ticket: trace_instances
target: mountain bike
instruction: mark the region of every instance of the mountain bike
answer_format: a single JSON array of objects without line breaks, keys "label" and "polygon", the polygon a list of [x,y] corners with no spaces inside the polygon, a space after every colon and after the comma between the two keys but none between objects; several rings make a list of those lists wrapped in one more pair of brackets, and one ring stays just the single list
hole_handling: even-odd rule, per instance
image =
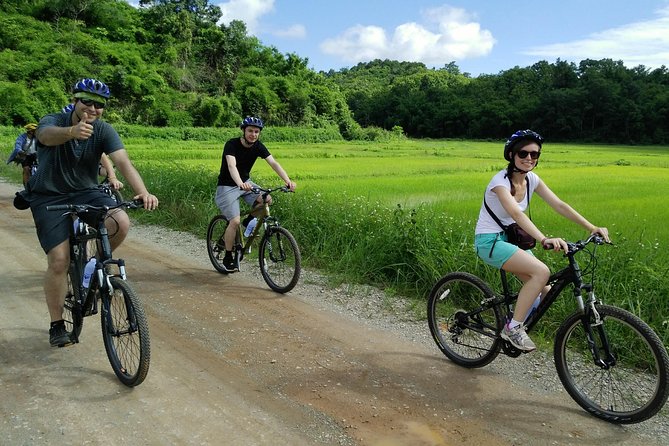
[{"label": "mountain bike", "polygon": [[[255,240],[259,239],[258,257],[261,275],[271,289],[280,293],[287,293],[297,285],[301,271],[301,255],[297,242],[293,236],[286,228],[282,227],[277,219],[271,216],[267,197],[274,191],[290,192],[289,188],[285,186],[270,189],[254,188],[253,193],[262,193],[262,204],[254,207],[242,217],[251,216],[257,218],[257,223],[249,237],[244,237],[241,223],[237,232],[234,246],[235,256],[238,269],[244,255],[251,253],[251,247]],[[207,251],[212,264],[217,271],[227,274],[227,270],[223,267],[223,260],[225,253],[224,234],[229,221],[221,215],[217,215],[210,221],[207,231]]]},{"label": "mountain bike", "polygon": [[[62,211],[73,216],[73,222],[70,233],[70,264],[68,272],[68,286],[63,315],[72,343],[79,343],[84,318],[101,313],[100,319],[103,341],[110,364],[118,379],[126,386],[133,387],[142,383],[147,376],[150,360],[150,341],[147,319],[141,302],[127,279],[124,259],[114,259],[107,229],[104,224],[108,211],[119,208],[135,209],[142,206],[141,201],[125,201],[112,206],[76,205],[72,204],[47,206],[48,211]],[[88,221],[95,221],[95,225],[88,225],[81,220],[85,215]]]},{"label": "mountain bike", "polygon": [[[530,313],[524,324],[529,333],[565,289],[571,285],[577,309],[562,322],[556,333],[553,354],[558,376],[570,396],[585,410],[597,417],[610,422],[624,424],[638,423],[654,416],[666,403],[669,393],[669,356],[660,338],[644,321],[626,310],[602,303],[595,295],[593,285],[597,263],[595,252],[597,246],[606,243],[599,235],[591,235],[585,240],[568,244],[568,250],[565,255],[569,265],[550,276],[548,283],[551,287],[534,311]],[[440,349],[450,360],[463,367],[472,368],[486,366],[502,351],[510,357],[518,357],[522,352],[500,337],[504,325],[512,315],[513,305],[518,295],[512,291],[505,272],[500,270],[503,292],[495,293],[488,284],[475,275],[464,272],[453,272],[441,278],[431,290],[428,301],[427,314],[432,337]],[[583,271],[574,257],[580,252],[588,253],[591,259]]]}]

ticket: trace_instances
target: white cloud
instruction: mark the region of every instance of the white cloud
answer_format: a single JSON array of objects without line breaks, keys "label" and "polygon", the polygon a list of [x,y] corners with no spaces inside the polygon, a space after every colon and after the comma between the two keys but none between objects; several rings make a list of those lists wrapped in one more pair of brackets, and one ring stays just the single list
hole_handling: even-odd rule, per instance
[{"label": "white cloud", "polygon": [[300,39],[306,37],[307,31],[306,33],[306,29],[303,25],[297,24],[285,29],[277,30],[270,33],[279,37],[287,38]]},{"label": "white cloud", "polygon": [[[242,20],[246,25],[247,30],[250,35],[257,35],[261,30],[259,24],[262,17],[267,14],[274,12],[274,0],[230,0],[230,1],[218,4],[222,12],[222,16],[218,23],[228,24],[233,20]],[[265,28],[261,31],[283,38],[300,39],[305,37],[307,33],[305,27],[299,23],[283,29],[271,30]]]},{"label": "white cloud", "polygon": [[240,20],[245,22],[249,34],[255,34],[258,30],[259,19],[264,15],[274,11],[274,0],[231,0],[228,2],[218,4],[223,14],[219,23],[229,24],[232,20]]},{"label": "white cloud", "polygon": [[486,55],[491,51],[495,41],[490,31],[482,29],[479,23],[475,22],[473,17],[463,9],[446,6],[422,11],[426,24],[412,22],[401,24],[395,28],[392,35],[388,36],[383,28],[376,26],[366,26],[358,25],[348,29],[338,36],[324,41],[319,46],[324,53],[339,57],[348,62],[358,62],[376,59],[387,59],[422,62],[428,65],[440,66],[451,61]]},{"label": "white cloud", "polygon": [[561,58],[563,60],[579,61],[585,59],[600,59],[607,58],[615,60],[621,60],[628,66],[644,65],[649,68],[655,68],[669,64],[669,7],[657,11],[658,19],[634,23],[592,34],[585,39],[529,48],[524,54],[551,59]]}]

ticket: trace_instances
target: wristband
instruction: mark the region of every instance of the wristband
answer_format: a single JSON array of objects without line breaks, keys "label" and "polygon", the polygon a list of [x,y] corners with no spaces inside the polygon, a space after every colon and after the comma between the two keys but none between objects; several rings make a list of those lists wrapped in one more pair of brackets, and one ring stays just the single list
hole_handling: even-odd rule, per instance
[{"label": "wristband", "polygon": [[68,136],[72,136],[72,132],[73,126],[70,126],[68,132]]},{"label": "wristband", "polygon": [[544,237],[541,241],[541,245],[544,246],[547,239],[548,241],[548,238],[546,237]]}]

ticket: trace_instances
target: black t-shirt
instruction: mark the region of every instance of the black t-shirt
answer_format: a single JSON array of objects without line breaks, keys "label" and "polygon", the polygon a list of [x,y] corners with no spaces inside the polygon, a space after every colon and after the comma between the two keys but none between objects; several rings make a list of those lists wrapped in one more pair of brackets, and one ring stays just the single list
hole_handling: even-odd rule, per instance
[{"label": "black t-shirt", "polygon": [[222,156],[222,161],[218,181],[218,186],[237,186],[230,175],[227,164],[226,158],[227,154],[236,157],[236,166],[242,181],[246,182],[250,177],[251,170],[257,158],[265,159],[271,154],[261,141],[257,141],[250,147],[244,147],[241,142],[241,138],[233,138],[226,142]]}]

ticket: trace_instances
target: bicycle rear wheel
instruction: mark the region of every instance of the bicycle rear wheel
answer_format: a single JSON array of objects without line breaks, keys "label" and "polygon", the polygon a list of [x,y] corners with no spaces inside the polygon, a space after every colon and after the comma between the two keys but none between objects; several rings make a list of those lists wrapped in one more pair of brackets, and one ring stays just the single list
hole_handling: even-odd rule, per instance
[{"label": "bicycle rear wheel", "polygon": [[132,387],[141,384],[147,376],[150,360],[150,341],[147,320],[141,303],[129,283],[118,277],[110,277],[110,282],[113,289],[111,294],[104,291],[101,316],[101,322],[102,334],[106,352],[113,370],[121,382],[127,386]]},{"label": "bicycle rear wheel", "polygon": [[[554,349],[554,360],[559,377],[568,393],[580,406],[593,415],[609,422],[626,424],[644,421],[655,415],[664,405],[669,394],[668,380],[669,358],[662,342],[649,326],[636,316],[623,309],[604,305],[595,305],[601,319],[601,325],[595,326],[593,314],[589,325],[594,338],[589,340],[582,313],[574,313],[562,324],[557,333]],[[589,348],[596,348],[603,363],[597,365]],[[590,340],[595,344],[590,346]]]},{"label": "bicycle rear wheel", "polygon": [[458,365],[470,368],[486,366],[499,354],[501,341],[498,335],[503,325],[503,317],[497,306],[487,307],[483,303],[494,298],[493,291],[479,278],[469,273],[458,272],[448,274],[440,279],[431,290],[428,300],[427,313],[429,326],[433,339],[444,354]]},{"label": "bicycle rear wheel", "polygon": [[[207,250],[209,258],[212,264],[217,271],[224,274],[228,274],[228,272],[223,265],[223,261],[225,253],[224,234],[228,225],[228,220],[221,215],[216,215],[210,222],[207,229]],[[241,241],[237,230],[235,246],[237,247],[241,246]]]},{"label": "bicycle rear wheel", "polygon": [[280,293],[284,293],[288,292],[294,288],[298,282],[301,271],[301,255],[296,241],[292,234],[285,228],[278,226],[269,226],[261,241],[259,249],[259,258],[260,270],[263,278],[270,288],[274,291]]},{"label": "bicycle rear wheel", "polygon": [[117,204],[124,202],[123,197],[120,191],[119,190],[111,189],[111,195],[115,200]]}]

